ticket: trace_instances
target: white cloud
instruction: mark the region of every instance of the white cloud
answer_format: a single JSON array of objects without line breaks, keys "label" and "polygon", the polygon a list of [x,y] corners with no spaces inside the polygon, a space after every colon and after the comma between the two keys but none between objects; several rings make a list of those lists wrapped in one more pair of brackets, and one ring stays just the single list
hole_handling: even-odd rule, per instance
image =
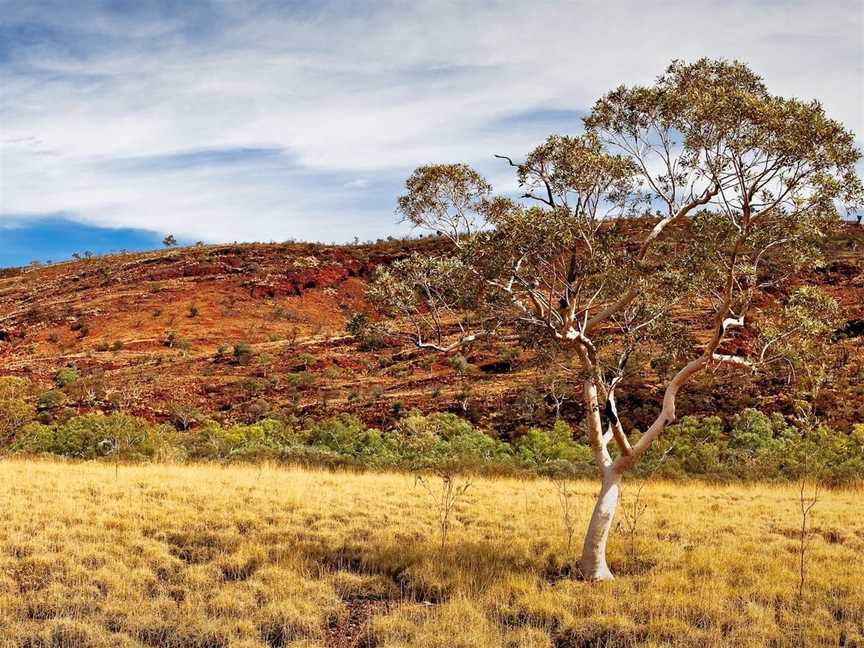
[{"label": "white cloud", "polygon": [[[24,215],[61,212],[97,225],[141,227],[209,240],[311,238],[350,240],[394,232],[392,210],[399,179],[424,162],[464,160],[478,165],[500,184],[513,183],[508,171],[490,160],[493,153],[522,154],[542,137],[544,125],[513,117],[537,110],[587,110],[595,98],[619,83],[650,82],[673,58],[724,57],[747,61],[778,93],[822,100],[830,113],[859,134],[864,130],[863,5],[859,2],[688,2],[530,3],[512,1],[462,4],[449,2],[375,3],[361,11],[351,3],[296,8],[292,15],[240,0],[212,5],[181,3],[179,14],[165,10],[128,14],[100,10],[85,2],[76,8],[0,1],[3,24],[40,22],[50,35],[0,61],[0,213]],[[118,161],[193,152],[253,148],[284,150],[285,164],[240,157],[229,164],[198,164],[128,168]]]}]

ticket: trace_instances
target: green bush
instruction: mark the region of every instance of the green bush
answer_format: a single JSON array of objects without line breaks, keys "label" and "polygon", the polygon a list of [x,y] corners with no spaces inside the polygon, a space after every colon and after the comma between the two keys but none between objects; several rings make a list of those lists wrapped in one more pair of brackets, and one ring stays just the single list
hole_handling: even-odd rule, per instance
[{"label": "green bush", "polygon": [[[37,399],[40,410],[50,406],[52,414],[36,422],[37,408],[24,397],[8,397],[17,394],[27,396],[29,383],[0,379],[0,419],[0,440],[16,453],[47,453],[86,459],[109,457],[126,460],[149,460],[172,457],[226,461],[287,461],[309,465],[375,467],[454,471],[525,472],[556,477],[596,474],[592,449],[574,440],[572,427],[560,419],[551,429],[533,428],[509,444],[453,414],[408,412],[386,431],[370,428],[355,416],[340,414],[299,427],[291,416],[283,420],[264,418],[253,423],[224,425],[212,420],[190,420],[191,429],[180,434],[170,425],[158,425],[123,413],[76,416],[73,409],[61,409],[56,401],[64,396],[58,389],[46,392]],[[714,480],[742,479],[785,480],[816,474],[830,485],[864,480],[864,424],[855,425],[848,434],[821,427],[797,429],[778,415],[769,416],[747,409],[727,423],[716,417],[685,417],[669,427],[637,465],[637,473],[674,478],[697,476]]]},{"label": "green bush", "polygon": [[410,467],[421,468],[431,468],[445,464],[450,467],[475,468],[496,466],[502,469],[513,466],[513,451],[511,446],[474,427],[470,422],[451,413],[436,413],[425,416],[417,412],[411,412],[401,420],[394,430],[402,463]]},{"label": "green bush", "polygon": [[70,457],[89,459],[112,456],[126,460],[155,459],[169,455],[173,437],[166,426],[155,426],[142,419],[124,414],[116,413],[111,415],[93,414],[73,417],[61,424],[49,425],[31,423],[25,426],[12,444],[13,451],[28,453],[49,453]]},{"label": "green bush", "polygon": [[42,393],[37,402],[37,406],[40,411],[50,410],[58,408],[66,402],[66,395],[61,391],[54,389]]},{"label": "green bush", "polygon": [[394,463],[398,457],[395,439],[392,435],[385,435],[375,429],[367,429],[360,419],[351,415],[344,414],[331,417],[315,423],[304,432],[305,440],[308,445],[317,446],[331,451],[337,454],[359,460],[364,459],[373,464],[382,465]]},{"label": "green bush", "polygon": [[79,376],[77,370],[72,367],[64,367],[57,371],[54,378],[55,384],[61,389],[77,381]]},{"label": "green bush", "polygon": [[778,480],[795,479],[804,473],[815,474],[828,483],[837,484],[864,479],[864,426],[858,425],[848,434],[821,426],[811,430],[794,428],[779,413],[769,416],[755,410],[746,410],[734,417],[727,426],[719,417],[685,417],[668,428],[647,454],[646,460],[637,465],[638,472],[672,478],[679,478],[688,475],[704,476],[713,479]]},{"label": "green bush", "polygon": [[13,439],[21,430],[25,426],[33,421],[36,415],[36,410],[32,405],[20,398],[0,398],[0,443]]},{"label": "green bush", "polygon": [[387,345],[383,335],[372,324],[368,317],[363,313],[354,313],[346,325],[346,329],[358,342],[361,351],[373,351],[381,349]]},{"label": "green bush", "polygon": [[184,438],[183,445],[186,452],[191,458],[214,459],[227,459],[253,456],[276,455],[284,448],[297,443],[299,439],[290,427],[281,421],[266,419],[249,425],[239,424],[228,427],[224,427],[211,420],[206,421],[202,426]]},{"label": "green bush", "polygon": [[250,344],[243,342],[237,342],[233,348],[233,353],[236,363],[242,366],[249,365],[254,356],[254,350]]},{"label": "green bush", "polygon": [[32,387],[31,383],[27,379],[11,376],[0,377],[0,400],[13,399],[19,399],[24,397],[31,391]]},{"label": "green bush", "polygon": [[559,419],[550,432],[539,428],[532,428],[521,437],[516,440],[515,445],[518,458],[526,466],[535,467],[544,466],[561,461],[583,466],[593,465],[593,453],[590,447],[574,441],[571,427],[564,421]]}]

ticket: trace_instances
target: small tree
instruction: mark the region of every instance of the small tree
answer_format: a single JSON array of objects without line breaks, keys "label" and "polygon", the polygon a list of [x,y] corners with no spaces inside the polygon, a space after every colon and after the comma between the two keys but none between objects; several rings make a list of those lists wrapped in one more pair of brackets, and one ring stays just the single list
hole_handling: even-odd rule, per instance
[{"label": "small tree", "polygon": [[162,242],[165,247],[172,247],[177,246],[178,243],[177,240],[173,234],[168,234],[163,238]]},{"label": "small tree", "polygon": [[439,483],[437,487],[431,483],[429,477],[417,476],[415,483],[423,489],[433,503],[436,513],[439,533],[441,552],[445,550],[452,512],[457,504],[465,497],[472,484],[471,479],[466,479],[460,482],[456,473],[446,468],[441,468],[434,473]]},{"label": "small tree", "polygon": [[36,410],[31,404],[20,398],[6,398],[0,397],[0,444],[5,445],[14,440],[17,434],[23,429],[26,424],[31,422],[36,417]]},{"label": "small tree", "polygon": [[[523,192],[521,201],[492,195],[490,184],[464,164],[422,166],[407,180],[407,193],[399,199],[399,213],[415,226],[439,233],[452,243],[452,253],[440,258],[412,257],[379,272],[369,295],[409,321],[416,345],[447,352],[462,348],[480,335],[500,337],[504,326],[536,345],[555,348],[570,361],[579,378],[589,437],[602,482],[583,546],[580,568],[587,579],[612,579],[606,560],[606,543],[618,501],[622,476],[633,468],[676,416],[676,396],[694,377],[712,370],[777,368],[772,352],[743,343],[729,344],[736,331],[751,326],[753,294],[820,260],[820,244],[838,220],[838,204],[860,202],[862,189],[854,167],[860,156],[851,133],[825,115],[821,105],[771,95],[760,78],[741,63],[703,59],[691,65],[675,61],[653,85],[616,89],[599,100],[585,122],[584,136],[551,136],[519,163],[504,157],[515,170]],[[661,408],[647,429],[632,444],[618,416],[615,392],[631,373],[664,366]],[[672,315],[674,310],[689,312],[688,326]],[[777,332],[788,343],[799,335]]]},{"label": "small tree", "polygon": [[170,416],[172,421],[179,430],[187,431],[195,425],[203,421],[204,417],[198,409],[191,405],[183,404],[175,404],[170,409]]},{"label": "small tree", "polygon": [[576,531],[576,527],[578,512],[576,506],[575,497],[576,493],[567,475],[553,477],[552,482],[554,488],[556,492],[560,508],[561,520],[565,530],[567,538],[567,553],[568,557],[571,555],[573,540]]},{"label": "small tree", "polygon": [[[636,489],[635,494],[622,502],[623,516],[623,529],[628,538],[629,548],[629,557],[632,569],[637,570],[639,565],[637,547],[636,543],[639,532],[639,527],[642,516],[647,511],[647,503],[642,500],[642,494],[645,484],[643,480]],[[623,493],[622,500],[624,500]]]}]

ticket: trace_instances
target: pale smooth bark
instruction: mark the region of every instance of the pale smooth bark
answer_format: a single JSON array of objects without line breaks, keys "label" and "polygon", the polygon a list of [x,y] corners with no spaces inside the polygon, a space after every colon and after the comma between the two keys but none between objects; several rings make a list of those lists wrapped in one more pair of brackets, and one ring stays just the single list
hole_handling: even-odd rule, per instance
[{"label": "pale smooth bark", "polygon": [[[602,483],[584,541],[580,565],[583,578],[594,581],[610,580],[614,578],[606,560],[606,546],[619,499],[621,479],[649,449],[653,443],[676,418],[676,400],[679,391],[693,376],[708,367],[711,363],[724,362],[741,363],[739,357],[720,354],[716,351],[728,328],[743,325],[743,316],[729,317],[731,301],[731,280],[727,284],[727,297],[716,315],[714,333],[700,356],[684,365],[666,385],[661,409],[654,421],[636,444],[631,447],[618,419],[612,387],[606,395],[609,430],[603,434],[596,377],[585,379],[583,395],[587,411],[588,434],[602,477]],[[592,349],[582,346],[580,353],[584,365],[590,372],[596,368]],[[608,443],[614,439],[622,452],[614,461],[608,450]]]},{"label": "pale smooth bark", "polygon": [[583,545],[580,567],[583,576],[586,580],[597,581],[612,580],[614,576],[608,566],[606,559],[606,545],[620,494],[620,484],[622,475],[611,467],[603,469],[603,479],[602,486],[595,505]]}]

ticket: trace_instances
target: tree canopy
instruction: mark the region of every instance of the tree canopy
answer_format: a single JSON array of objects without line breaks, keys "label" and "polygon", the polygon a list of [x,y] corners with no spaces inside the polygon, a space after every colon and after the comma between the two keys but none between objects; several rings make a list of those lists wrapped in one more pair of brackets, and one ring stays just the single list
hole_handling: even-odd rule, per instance
[{"label": "tree canopy", "polygon": [[[819,261],[821,248],[843,211],[861,204],[863,191],[854,167],[860,156],[852,133],[826,115],[820,103],[772,95],[760,78],[743,63],[702,59],[694,63],[674,61],[653,85],[616,88],[598,100],[584,122],[584,134],[573,136],[552,135],[519,162],[499,154],[514,169],[522,192],[518,198],[496,195],[481,174],[463,164],[421,165],[409,178],[397,212],[415,226],[448,238],[454,248],[438,258],[414,256],[379,272],[369,292],[375,303],[412,323],[407,333],[417,345],[448,352],[484,336],[521,335],[524,339],[557,348],[572,361],[581,381],[590,441],[606,482],[628,470],[675,417],[676,394],[694,375],[716,367],[774,368],[816,348],[805,340],[831,305],[813,290],[792,299],[754,305],[756,293]],[[663,365],[671,368],[663,384],[663,405],[653,424],[632,445],[618,419],[614,391],[630,372]],[[732,332],[761,322],[765,330],[753,332],[745,349],[726,347]],[[613,438],[619,451],[615,458],[607,448]]]}]

